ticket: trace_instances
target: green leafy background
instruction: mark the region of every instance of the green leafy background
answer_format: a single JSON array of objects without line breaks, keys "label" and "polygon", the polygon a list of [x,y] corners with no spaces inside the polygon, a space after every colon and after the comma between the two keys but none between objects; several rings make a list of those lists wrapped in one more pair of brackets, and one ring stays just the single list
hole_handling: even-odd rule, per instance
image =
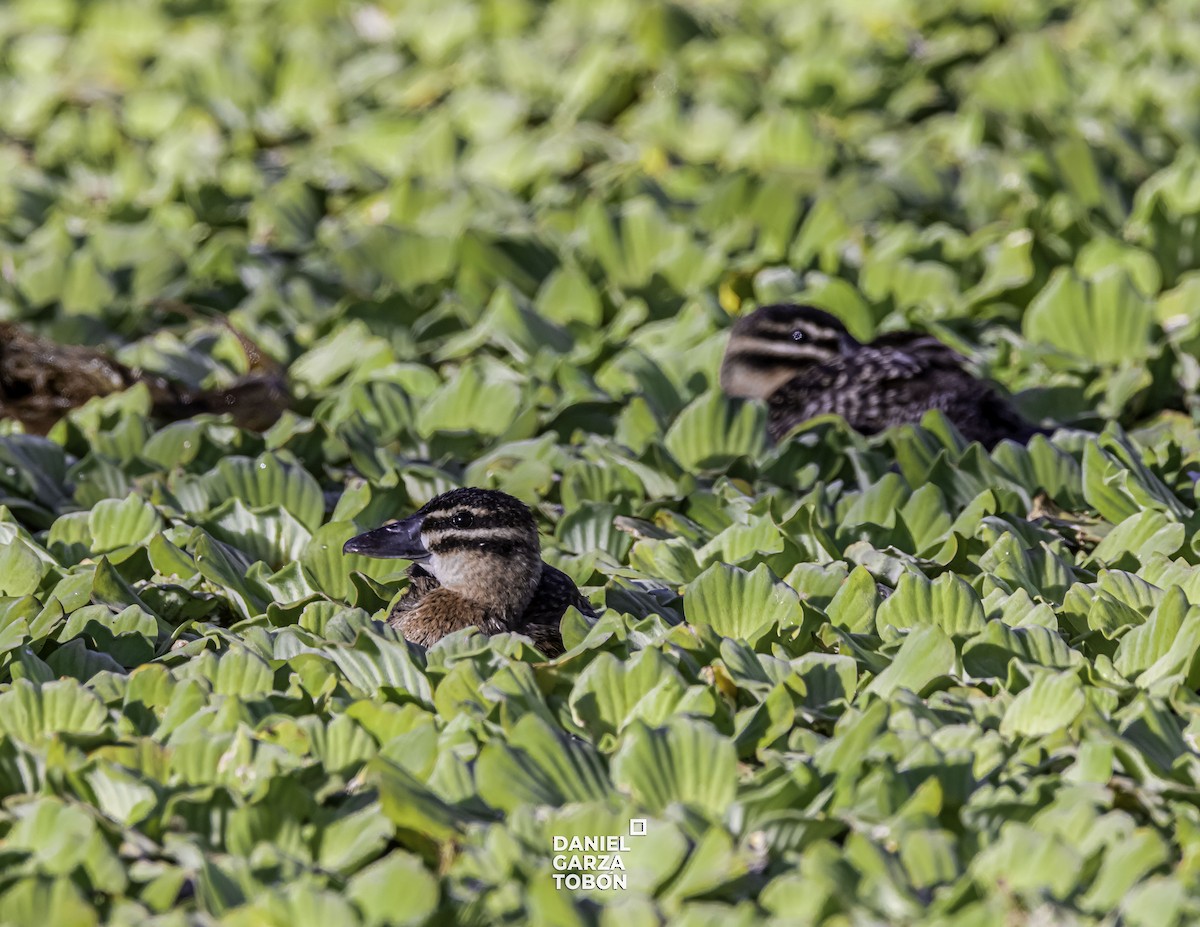
[{"label": "green leafy background", "polygon": [[[123,360],[198,386],[233,382],[247,362],[228,331],[163,315],[161,299],[222,312],[288,368],[296,407],[263,436],[210,417],[156,427],[144,388],[90,403],[38,439],[5,422],[0,448],[0,913],[12,925],[650,924],[1185,924],[1200,918],[1200,558],[1194,397],[1200,336],[1200,35],[1191,0],[812,0],[326,2],[322,0],[13,0],[0,6],[0,313],[61,341],[104,344]],[[813,422],[782,448],[765,446],[762,408],[722,398],[715,377],[731,317],[759,302],[800,297],[839,314],[859,338],[910,327],[932,331],[1017,395],[1025,413],[1073,426],[1027,447],[968,448],[938,415],[869,443],[830,421]],[[605,607],[598,624],[565,616],[566,658],[549,666],[523,638],[462,633],[423,653],[378,620],[404,586],[394,563],[341,555],[344,540],[457,484],[496,486],[536,504],[545,554]],[[630,816],[650,821],[628,855],[626,892],[557,892],[550,877],[553,835],[626,833]]]}]

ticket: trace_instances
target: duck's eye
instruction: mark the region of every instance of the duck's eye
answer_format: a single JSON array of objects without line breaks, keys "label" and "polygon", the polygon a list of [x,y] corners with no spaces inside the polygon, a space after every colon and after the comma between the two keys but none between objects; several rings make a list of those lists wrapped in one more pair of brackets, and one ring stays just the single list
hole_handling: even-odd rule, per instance
[{"label": "duck's eye", "polygon": [[792,336],[795,341],[799,342],[805,338],[805,333],[801,330],[798,329],[793,332]]},{"label": "duck's eye", "polygon": [[459,511],[452,517],[451,522],[454,527],[462,529],[470,527],[474,522],[474,515],[469,511]]}]

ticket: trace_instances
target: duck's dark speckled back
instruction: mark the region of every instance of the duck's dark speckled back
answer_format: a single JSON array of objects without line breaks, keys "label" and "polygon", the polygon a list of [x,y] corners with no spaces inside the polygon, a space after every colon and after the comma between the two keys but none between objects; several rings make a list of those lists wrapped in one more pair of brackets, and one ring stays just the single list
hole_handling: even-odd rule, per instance
[{"label": "duck's dark speckled back", "polygon": [[957,355],[945,348],[938,352],[926,344],[915,350],[871,344],[845,356],[837,356],[803,370],[772,394],[768,401],[768,427],[772,440],[779,441],[796,425],[822,414],[837,414],[858,432],[871,435],[904,423],[917,422],[928,410],[940,409],[968,441],[977,441],[989,448],[1006,438],[1024,442],[1041,430],[1021,417],[1008,400],[988,384],[961,368]]}]

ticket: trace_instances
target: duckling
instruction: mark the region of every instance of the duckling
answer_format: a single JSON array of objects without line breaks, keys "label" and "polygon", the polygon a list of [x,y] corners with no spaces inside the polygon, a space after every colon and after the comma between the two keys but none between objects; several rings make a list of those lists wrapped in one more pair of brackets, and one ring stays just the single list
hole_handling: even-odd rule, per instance
[{"label": "duckling", "polygon": [[571,605],[590,618],[598,615],[568,576],[542,561],[536,524],[529,508],[512,496],[496,490],[461,487],[435,497],[412,516],[353,537],[344,544],[344,551],[371,557],[408,559],[414,562],[409,570],[410,588],[393,609],[387,620],[411,642],[426,646],[459,629],[474,626],[487,634],[515,631],[530,636],[541,651],[552,657],[564,652],[559,620]]},{"label": "duckling", "polygon": [[927,410],[940,409],[968,441],[978,441],[989,449],[1006,437],[1023,443],[1044,430],[1024,419],[994,386],[971,375],[964,367],[965,359],[930,335],[904,332],[885,335],[868,344],[859,343],[835,316],[807,305],[777,304],[762,307],[737,321],[732,330],[720,371],[721,387],[731,396],[768,401],[768,432],[776,443],[797,425],[820,414],[838,414],[854,429],[869,436],[901,423],[917,422]]},{"label": "duckling", "polygon": [[[224,389],[194,390],[157,375],[134,370],[102,352],[85,346],[60,344],[35,335],[12,323],[0,323],[0,417],[17,418],[31,433],[46,434],[61,417],[95,397],[108,395],[144,382],[150,393],[155,417],[173,421],[204,412],[230,413],[240,426],[261,431],[275,422],[290,400],[280,371],[257,372]],[[239,334],[245,346],[249,341]]]}]

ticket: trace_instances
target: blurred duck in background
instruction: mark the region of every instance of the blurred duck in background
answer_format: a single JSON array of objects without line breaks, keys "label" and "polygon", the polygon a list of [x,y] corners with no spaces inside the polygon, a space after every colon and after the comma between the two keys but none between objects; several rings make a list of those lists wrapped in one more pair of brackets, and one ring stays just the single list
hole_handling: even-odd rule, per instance
[{"label": "blurred duck in background", "polygon": [[0,323],[0,416],[19,420],[27,432],[45,435],[62,416],[94,398],[112,394],[142,383],[150,390],[153,417],[171,422],[204,413],[231,415],[237,426],[262,431],[274,424],[291,402],[284,371],[245,336],[221,320],[237,336],[249,361],[250,373],[226,388],[194,389],[178,383],[168,378],[128,367],[104,352],[86,346],[61,344],[32,333],[12,322]]},{"label": "blurred duck in background", "polygon": [[768,432],[776,443],[798,424],[825,413],[839,415],[858,432],[870,436],[902,423],[917,423],[925,412],[939,408],[968,441],[978,441],[989,449],[1005,438],[1024,443],[1045,430],[1027,421],[993,385],[967,372],[963,358],[931,335],[907,332],[889,333],[867,344],[857,342],[837,317],[808,305],[778,304],[764,306],[735,322],[719,373],[721,386],[729,396],[763,400],[768,403]]}]

